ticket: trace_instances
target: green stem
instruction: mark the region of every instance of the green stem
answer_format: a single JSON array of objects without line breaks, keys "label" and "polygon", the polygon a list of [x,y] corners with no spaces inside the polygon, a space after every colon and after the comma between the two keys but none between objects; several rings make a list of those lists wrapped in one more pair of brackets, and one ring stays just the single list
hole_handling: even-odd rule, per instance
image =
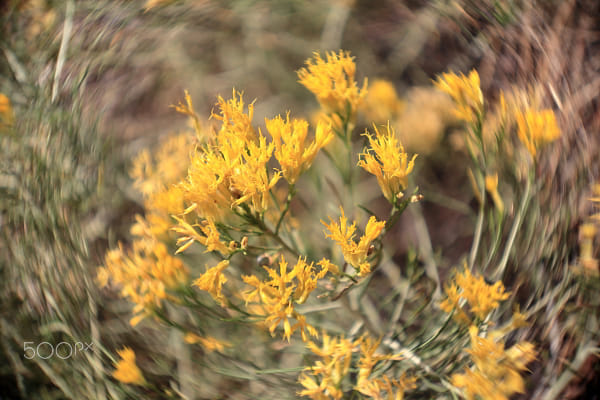
[{"label": "green stem", "polygon": [[474,240],[471,249],[469,259],[469,266],[470,270],[473,270],[475,261],[479,247],[481,239],[483,227],[484,218],[485,196],[485,189],[483,186],[480,195],[481,199],[477,222],[476,227],[474,234]]},{"label": "green stem", "polygon": [[284,208],[276,225],[275,232],[273,232],[277,235],[278,235],[282,223],[285,216],[289,210],[290,204],[293,198],[296,193],[295,188],[295,184],[290,184],[286,201]]},{"label": "green stem", "polygon": [[522,222],[523,216],[529,202],[530,198],[531,183],[533,178],[532,174],[530,173],[527,180],[524,194],[520,204],[519,209],[515,217],[503,255],[498,267],[498,272],[499,270],[502,275],[507,264],[517,233],[520,228]]}]

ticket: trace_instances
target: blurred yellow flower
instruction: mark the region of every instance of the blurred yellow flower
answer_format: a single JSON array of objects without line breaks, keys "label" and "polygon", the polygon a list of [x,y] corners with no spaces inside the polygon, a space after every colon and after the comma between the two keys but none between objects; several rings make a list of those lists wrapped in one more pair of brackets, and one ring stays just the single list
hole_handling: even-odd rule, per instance
[{"label": "blurred yellow flower", "polygon": [[341,336],[332,338],[323,332],[322,346],[320,347],[312,341],[307,344],[307,347],[320,358],[314,365],[305,369],[308,373],[304,372],[299,376],[298,381],[305,389],[297,393],[301,396],[306,396],[316,400],[331,399],[341,399],[343,395],[343,391],[341,387],[342,382],[349,371],[352,359],[352,354],[356,346],[352,341]]},{"label": "blurred yellow flower", "polygon": [[485,180],[485,185],[486,189],[490,195],[496,207],[501,214],[504,210],[504,204],[502,199],[498,191],[498,174],[496,173],[492,175],[486,175]]},{"label": "blurred yellow flower", "polygon": [[544,109],[540,111],[530,108],[523,111],[517,110],[515,113],[518,137],[534,159],[537,152],[537,148],[545,144],[553,141],[560,137],[561,132],[558,126],[554,112],[549,109]]},{"label": "blurred yellow flower", "polygon": [[330,127],[323,122],[317,124],[314,141],[306,143],[308,128],[308,124],[306,120],[302,119],[294,119],[290,121],[288,112],[286,120],[278,116],[271,120],[265,119],[266,127],[273,139],[275,146],[274,154],[281,166],[281,170],[284,177],[291,185],[295,184],[297,177],[309,168],[320,149],[324,147],[333,139],[334,135]]},{"label": "blurred yellow flower", "polygon": [[401,113],[404,107],[404,103],[399,99],[393,84],[389,81],[381,79],[377,79],[369,85],[369,90],[362,105],[362,109],[368,121],[378,124],[384,124],[388,121],[397,119]]},{"label": "blurred yellow flower", "polygon": [[136,359],[134,351],[127,347],[125,347],[117,352],[122,359],[115,363],[116,370],[112,373],[113,377],[121,382],[128,384],[142,385],[146,383],[141,371],[137,366],[135,360]]},{"label": "blurred yellow flower", "polygon": [[207,271],[194,281],[193,285],[198,287],[200,289],[208,292],[212,296],[215,301],[220,302],[221,306],[225,306],[225,298],[222,293],[222,286],[227,282],[227,278],[223,275],[223,271],[229,266],[229,260],[223,260],[213,267],[207,269]]},{"label": "blurred yellow flower", "polygon": [[365,79],[361,90],[355,80],[356,65],[349,53],[340,50],[338,54],[334,52],[326,53],[326,60],[322,59],[319,53],[315,52],[313,59],[306,60],[306,67],[298,71],[299,82],[314,94],[325,111],[329,114],[339,113],[346,122],[353,122],[355,118],[357,109],[367,93],[367,80]]},{"label": "blurred yellow flower", "polygon": [[367,260],[371,250],[371,244],[381,233],[385,226],[385,221],[377,221],[375,217],[371,216],[365,228],[365,234],[360,238],[358,243],[354,241],[354,237],[356,229],[356,224],[355,220],[349,227],[348,222],[342,207],[340,207],[341,215],[338,224],[329,216],[330,223],[328,224],[321,220],[321,223],[326,227],[329,232],[325,235],[336,242],[341,248],[345,261],[357,270],[359,276],[365,276],[371,272],[371,268],[370,264]]},{"label": "blurred yellow flower", "polygon": [[451,383],[462,390],[466,399],[473,400],[477,398],[485,400],[508,400],[514,393],[525,393],[524,381],[520,373],[526,369],[527,364],[536,358],[533,344],[526,342],[519,342],[507,350],[503,341],[496,340],[493,332],[486,338],[479,336],[478,327],[472,326],[468,330],[471,338],[471,348],[467,350],[474,364],[472,368],[466,367],[464,374],[454,374],[451,379]]},{"label": "blurred yellow flower", "polygon": [[164,244],[151,237],[142,237],[133,242],[131,250],[125,251],[121,245],[116,249],[108,251],[105,257],[104,266],[99,268],[97,272],[97,281],[100,286],[106,286],[111,281],[120,286],[121,297],[127,298],[135,304],[133,310],[135,314],[130,322],[133,327],[145,317],[152,314],[153,309],[161,306],[161,302],[169,298],[165,290],[174,288],[187,282],[188,272],[184,264],[178,259],[171,256]]},{"label": "blurred yellow flower", "polygon": [[[500,280],[492,285],[488,285],[482,276],[474,277],[469,270],[465,265],[464,271],[455,276],[455,282],[447,286],[445,290],[447,298],[440,303],[441,309],[448,313],[455,311],[455,318],[460,322],[468,324],[473,320],[468,314],[473,314],[481,321],[485,320],[489,313],[499,306],[499,302],[505,300],[510,296],[510,292],[505,292],[503,283]],[[464,299],[468,305],[467,308],[463,303]]]},{"label": "blurred yellow flower", "polygon": [[0,127],[3,125],[12,125],[14,117],[12,106],[10,100],[7,96],[0,92]]},{"label": "blurred yellow flower", "polygon": [[474,122],[483,115],[484,101],[480,86],[479,76],[476,70],[472,70],[467,77],[462,74],[458,75],[454,73],[443,73],[434,83],[440,90],[448,94],[454,101],[456,106],[455,115],[460,119],[470,123]]},{"label": "blurred yellow flower", "polygon": [[382,133],[374,126],[375,134],[375,138],[367,132],[364,135],[368,138],[370,147],[364,150],[358,163],[358,165],[376,177],[379,185],[384,195],[389,202],[395,203],[397,195],[408,186],[408,175],[412,172],[417,155],[414,155],[409,161],[407,152],[406,154],[402,145],[397,139],[393,131],[388,124],[386,132]]},{"label": "blurred yellow flower", "polygon": [[184,337],[184,341],[189,344],[199,344],[209,353],[214,351],[223,352],[226,347],[232,347],[231,343],[210,336],[206,336],[202,337],[188,331]]},{"label": "blurred yellow flower", "polygon": [[412,386],[414,379],[403,376],[400,380],[391,380],[386,376],[373,378],[372,373],[377,363],[386,360],[401,360],[403,357],[399,354],[376,354],[381,340],[374,340],[368,335],[364,335],[354,343],[360,346],[360,355],[358,363],[358,377],[355,389],[365,395],[377,399],[382,398],[381,391],[388,393],[388,398],[392,398],[394,394],[393,386],[397,387],[395,398],[402,398],[405,389]]}]

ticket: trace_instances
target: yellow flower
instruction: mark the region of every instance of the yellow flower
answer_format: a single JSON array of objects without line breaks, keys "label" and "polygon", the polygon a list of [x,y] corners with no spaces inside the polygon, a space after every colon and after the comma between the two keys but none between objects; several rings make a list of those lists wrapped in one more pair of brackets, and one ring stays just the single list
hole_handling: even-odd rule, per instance
[{"label": "yellow flower", "polygon": [[155,151],[151,153],[145,149],[140,152],[134,159],[130,173],[131,176],[134,180],[134,187],[137,189],[147,198],[158,192],[168,190],[170,186],[180,181],[186,174],[188,165],[187,162],[190,153],[194,146],[194,136],[188,133],[181,133],[183,134],[171,135],[160,141]]},{"label": "yellow flower", "polygon": [[480,83],[479,76],[476,70],[472,70],[467,77],[462,74],[458,75],[451,73],[445,73],[434,82],[435,86],[442,91],[448,94],[454,101],[456,105],[455,114],[460,119],[470,123],[475,122],[483,113],[484,102],[482,93],[480,87]]},{"label": "yellow flower", "polygon": [[364,80],[363,86],[360,90],[355,80],[355,73],[356,67],[352,57],[346,52],[340,50],[338,54],[331,52],[326,54],[326,60],[322,59],[319,53],[315,52],[313,59],[306,60],[306,67],[298,71],[299,82],[314,94],[325,111],[329,114],[339,113],[347,122],[354,122],[357,108],[367,93],[367,79]]},{"label": "yellow flower", "polygon": [[197,138],[202,138],[204,135],[204,131],[201,126],[199,118],[194,109],[192,99],[187,90],[184,90],[186,104],[179,102],[177,105],[173,106],[177,112],[187,115],[190,119],[191,124],[194,128]]},{"label": "yellow flower", "polygon": [[182,184],[186,204],[193,205],[198,216],[204,219],[212,219],[216,222],[222,221],[231,213],[231,209],[244,204],[252,207],[254,213],[262,213],[266,211],[270,197],[269,192],[280,178],[280,172],[271,173],[268,164],[275,147],[274,143],[268,143],[262,134],[257,135],[251,124],[253,113],[253,104],[248,105],[248,114],[244,113],[244,104],[241,93],[234,92],[233,99],[226,101],[219,96],[220,113],[211,115],[223,123],[211,142],[205,146],[196,150],[192,157],[186,180]]},{"label": "yellow flower", "polygon": [[389,355],[383,354],[375,354],[380,344],[381,340],[373,340],[369,335],[365,334],[354,343],[360,346],[360,357],[358,363],[358,378],[354,389],[365,395],[374,398],[382,398],[381,391],[387,392],[388,398],[392,398],[394,391],[392,386],[397,386],[396,399],[403,395],[404,389],[409,387],[412,380],[403,376],[398,380],[391,380],[386,376],[374,379],[371,374],[377,363],[386,360],[401,360],[403,357],[399,354],[393,354]]},{"label": "yellow flower", "polygon": [[417,155],[414,155],[410,161],[401,143],[399,143],[393,131],[388,124],[387,129],[387,133],[381,134],[375,125],[375,138],[366,132],[365,135],[369,140],[370,148],[363,151],[361,160],[359,160],[358,165],[370,173],[376,176],[379,185],[384,195],[391,203],[395,203],[396,197],[408,185],[408,175],[412,172]]},{"label": "yellow flower", "polygon": [[[459,322],[468,323],[472,320],[467,314],[466,309],[481,321],[484,321],[488,314],[499,306],[499,302],[508,298],[511,292],[505,292],[503,283],[500,280],[492,285],[488,285],[482,276],[476,277],[472,275],[468,268],[465,267],[464,271],[455,276],[455,282],[445,288],[447,298],[439,305],[443,310],[448,313],[456,311],[455,317]],[[465,309],[462,303],[462,298],[466,301],[468,305]]]},{"label": "yellow flower", "polygon": [[325,235],[336,242],[341,248],[345,261],[359,271],[359,276],[364,276],[371,272],[370,265],[367,259],[370,254],[371,244],[380,234],[385,226],[385,221],[377,221],[375,217],[371,216],[365,228],[365,234],[360,238],[358,244],[354,240],[354,236],[356,229],[356,224],[355,220],[349,227],[348,222],[342,207],[340,207],[341,214],[339,224],[335,223],[331,217],[329,217],[330,223],[328,224],[321,220],[321,222],[330,233]]},{"label": "yellow flower", "polygon": [[222,352],[224,351],[225,347],[232,347],[231,343],[209,336],[202,337],[188,331],[184,337],[184,342],[191,344],[195,344],[199,343],[204,349],[208,353],[215,351]]},{"label": "yellow flower", "polygon": [[135,362],[135,355],[134,351],[127,347],[125,347],[117,352],[122,359],[115,363],[116,370],[112,373],[113,377],[123,383],[141,385],[145,384],[145,380],[140,369],[137,366]]},{"label": "yellow flower", "polygon": [[319,122],[316,127],[315,138],[310,144],[306,143],[306,139],[308,131],[308,124],[306,120],[302,119],[294,119],[290,121],[289,112],[285,121],[279,116],[271,120],[265,119],[267,129],[273,138],[275,145],[275,149],[274,153],[281,166],[281,170],[284,177],[289,183],[293,185],[299,176],[310,167],[319,150],[324,147],[332,140],[334,136],[330,126],[326,126],[324,122]]},{"label": "yellow flower", "polygon": [[524,381],[520,373],[526,369],[526,365],[535,359],[535,352],[533,344],[526,342],[520,342],[507,349],[502,341],[494,339],[498,336],[494,331],[490,333],[488,338],[478,336],[478,327],[470,326],[469,331],[471,339],[471,347],[467,352],[470,356],[473,363],[473,368],[466,367],[464,374],[454,374],[451,379],[451,383],[458,388],[462,388],[464,396],[468,399],[480,398],[486,400],[508,400],[514,393],[525,393]]},{"label": "yellow flower", "polygon": [[252,142],[248,142],[246,150],[243,154],[243,158],[244,162],[239,164],[230,179],[231,185],[231,189],[238,198],[232,204],[239,205],[250,200],[254,210],[260,213],[266,211],[270,198],[269,190],[273,188],[282,175],[278,172],[269,177],[267,170],[267,166],[274,149],[274,143],[267,144],[264,136],[260,135],[258,143]]},{"label": "yellow flower", "polygon": [[534,159],[538,148],[544,144],[554,141],[562,134],[558,126],[554,112],[549,109],[544,109],[539,111],[529,108],[525,110],[516,112],[516,116],[518,137]]},{"label": "yellow flower", "polygon": [[200,289],[208,292],[212,296],[214,300],[220,302],[223,307],[225,304],[225,298],[222,293],[222,286],[227,282],[227,278],[222,273],[229,265],[229,260],[223,260],[215,266],[210,268],[203,274],[199,278],[194,281],[193,285],[197,286]]},{"label": "yellow flower", "polygon": [[[282,323],[284,332],[283,337],[289,341],[291,336],[295,331],[299,330],[303,341],[308,340],[307,333],[313,336],[317,335],[316,330],[310,325],[306,323],[305,317],[297,312],[294,305],[303,303],[317,286],[317,281],[325,276],[328,270],[324,268],[317,273],[313,267],[313,263],[307,264],[304,259],[300,258],[290,272],[287,263],[283,257],[279,260],[279,269],[264,267],[270,279],[264,282],[253,275],[241,277],[245,283],[254,288],[242,293],[242,297],[246,304],[259,301],[264,308],[264,322],[272,335],[277,327]],[[297,321],[293,324],[289,322],[292,318]]]},{"label": "yellow flower", "polygon": [[[179,224],[171,228],[171,229],[181,236],[177,239],[177,245],[180,246],[176,252],[176,254],[183,252],[195,242],[200,243],[206,247],[205,252],[218,251],[224,256],[227,256],[231,251],[229,245],[221,241],[219,232],[213,219],[209,218],[205,220],[200,224],[192,225],[185,220],[185,218],[173,216],[173,217]],[[201,235],[195,227],[198,227],[202,233]]]},{"label": "yellow flower", "polygon": [[[302,396],[307,396],[313,399],[341,399],[343,395],[341,387],[343,381],[349,371],[352,359],[352,354],[356,345],[350,340],[342,337],[332,338],[323,332],[323,342],[322,347],[317,346],[314,342],[308,342],[307,347],[320,358],[313,366],[305,368],[311,373],[302,373],[299,377],[299,382],[305,389],[297,393]],[[319,383],[310,375],[317,377],[321,382]]]},{"label": "yellow flower", "polygon": [[340,267],[334,264],[329,260],[325,258],[322,259],[322,260],[318,262],[318,265],[322,267],[323,269],[328,271],[335,275],[339,275],[341,270]]},{"label": "yellow flower", "polygon": [[366,117],[370,121],[377,124],[384,124],[388,121],[397,119],[401,113],[404,107],[404,103],[398,98],[396,91],[392,83],[386,80],[378,79],[373,82],[369,85],[369,89],[362,107]]},{"label": "yellow flower", "polygon": [[13,111],[10,99],[2,93],[0,93],[0,128],[3,124],[6,125],[12,125],[14,117]]},{"label": "yellow flower", "polygon": [[493,175],[486,175],[485,180],[485,185],[486,189],[492,198],[496,207],[501,214],[504,210],[504,205],[501,197],[498,191],[498,175],[497,173]]},{"label": "yellow flower", "polygon": [[217,105],[220,111],[219,113],[212,113],[211,117],[221,121],[222,125],[218,134],[219,138],[226,135],[229,137],[233,136],[240,139],[244,142],[248,142],[256,140],[256,132],[251,123],[253,118],[254,110],[254,103],[247,104],[247,113],[243,113],[245,104],[243,100],[243,92],[237,92],[233,89],[232,98],[226,101],[219,95]]},{"label": "yellow flower", "polygon": [[107,251],[104,266],[98,269],[97,279],[99,286],[106,286],[110,280],[121,287],[120,296],[126,298],[135,304],[133,310],[135,315],[130,322],[133,327],[146,316],[151,315],[154,308],[161,306],[161,302],[170,298],[166,291],[187,282],[188,272],[184,264],[178,259],[173,257],[169,254],[165,245],[152,237],[143,236],[133,242],[132,250],[125,251],[120,243],[118,249]]}]

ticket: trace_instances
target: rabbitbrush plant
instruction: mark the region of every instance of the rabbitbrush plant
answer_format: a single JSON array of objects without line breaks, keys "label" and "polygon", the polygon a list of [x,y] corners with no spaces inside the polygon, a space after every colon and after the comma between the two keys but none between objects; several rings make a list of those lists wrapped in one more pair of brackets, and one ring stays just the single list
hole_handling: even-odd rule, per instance
[{"label": "rabbitbrush plant", "polygon": [[[553,110],[540,108],[529,94],[501,93],[498,105],[490,108],[481,92],[478,73],[441,75],[434,85],[452,98],[455,118],[465,125],[463,138],[470,162],[467,166],[479,207],[471,249],[442,290],[422,284],[430,279],[411,261],[394,286],[386,288],[373,277],[391,267],[385,239],[407,207],[423,198],[411,177],[419,158],[406,152],[389,123],[383,126],[373,125],[361,136],[354,130],[368,90],[367,80],[358,84],[353,58],[345,51],[313,55],[298,72],[299,82],[315,94],[322,110],[313,125],[289,111],[265,120],[265,129],[253,125],[254,102],[247,103],[235,88],[230,99],[219,97],[210,121],[204,122],[196,113],[189,93],[175,109],[189,117],[194,131],[169,137],[152,153],[144,150],[133,163],[132,175],[145,200],[145,215],[138,215],[131,231],[133,242],[109,251],[97,275],[100,286],[115,285],[134,305],[131,327],[163,324],[178,332],[191,357],[184,362],[201,366],[195,383],[181,374],[176,390],[192,398],[204,376],[219,374],[246,382],[263,397],[279,398],[301,396],[317,399],[368,398],[428,398],[507,399],[526,390],[528,365],[539,356],[535,343],[520,335],[531,313],[520,310],[516,295],[502,284],[531,200],[544,184],[535,180],[535,167],[543,151],[561,136]],[[112,377],[148,392],[163,390],[147,371],[137,365],[134,351],[124,348]],[[364,185],[378,189],[389,204],[387,214],[376,213],[360,202]]]}]

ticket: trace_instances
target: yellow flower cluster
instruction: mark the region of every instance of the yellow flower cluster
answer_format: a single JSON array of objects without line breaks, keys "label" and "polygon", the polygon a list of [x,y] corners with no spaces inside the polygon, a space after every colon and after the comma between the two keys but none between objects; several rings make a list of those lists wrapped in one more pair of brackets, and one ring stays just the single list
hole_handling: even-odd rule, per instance
[{"label": "yellow flower cluster", "polygon": [[315,139],[309,144],[306,143],[308,128],[308,122],[303,119],[294,119],[290,121],[288,113],[286,120],[282,119],[280,115],[271,120],[265,119],[266,128],[272,137],[275,145],[275,149],[274,154],[280,165],[283,176],[292,186],[301,174],[310,167],[319,150],[327,145],[334,137],[331,127],[323,122],[318,122],[315,133]]},{"label": "yellow flower cluster", "polygon": [[[321,220],[321,223],[326,227],[329,232],[325,236],[335,241],[341,247],[344,260],[358,271],[358,275],[362,277],[368,275],[371,271],[371,266],[368,259],[372,251],[372,243],[381,233],[385,226],[385,221],[377,221],[375,217],[371,216],[365,228],[365,233],[359,240],[357,244],[354,239],[356,228],[356,221],[353,221],[352,225],[348,225],[348,220],[342,207],[340,207],[341,215],[338,224],[329,216],[330,223],[328,224]],[[327,261],[322,261],[320,265],[329,265]],[[338,270],[340,268],[334,267]]]},{"label": "yellow flower cluster", "polygon": [[299,82],[314,94],[327,114],[336,114],[342,121],[353,122],[358,108],[367,92],[367,79],[364,80],[363,87],[359,88],[355,80],[356,65],[348,52],[339,51],[339,54],[332,52],[326,54],[326,60],[322,59],[319,53],[314,52],[314,58],[306,61],[306,67],[298,71]]},{"label": "yellow flower cluster", "polygon": [[500,280],[492,285],[488,285],[482,276],[476,277],[472,275],[469,269],[465,266],[464,272],[458,273],[455,277],[455,282],[445,287],[447,298],[440,303],[441,309],[448,313],[455,311],[454,318],[461,323],[470,324],[474,317],[481,321],[485,320],[489,313],[499,306],[499,302],[508,298],[511,292],[505,292],[503,283]]},{"label": "yellow flower cluster", "polygon": [[171,214],[179,211],[183,205],[181,188],[174,184],[185,176],[185,164],[180,163],[182,158],[187,158],[190,147],[193,143],[193,136],[186,134],[179,134],[162,141],[157,151],[152,154],[146,150],[142,151],[134,161],[130,174],[134,180],[134,186],[143,194],[146,216],[136,215],[136,222],[131,228],[131,232],[135,239],[130,249],[124,249],[120,243],[118,248],[106,253],[104,266],[97,270],[98,285],[105,287],[111,281],[121,287],[121,296],[128,299],[134,303],[134,316],[130,322],[134,326],[151,313],[153,309],[160,307],[162,301],[169,298],[165,291],[186,283],[188,279],[188,270],[180,260],[170,255],[166,246],[163,242],[171,226]]},{"label": "yellow flower cluster", "polygon": [[141,371],[137,366],[135,361],[136,357],[134,351],[127,347],[125,347],[117,352],[122,359],[115,363],[116,368],[112,375],[116,379],[121,382],[128,384],[144,385],[146,382]]},{"label": "yellow flower cluster", "polygon": [[[140,191],[144,198],[144,207],[146,211],[145,219],[150,229],[150,234],[157,237],[166,234],[171,226],[171,215],[179,212],[183,205],[183,193],[181,187],[177,184],[185,175],[187,171],[187,163],[181,163],[182,159],[187,159],[194,142],[194,137],[188,133],[184,133],[176,135],[172,135],[161,141],[155,152],[151,154],[147,149],[142,150],[134,160],[130,174],[134,181],[134,187]],[[134,234],[140,236],[140,228],[134,228]]]},{"label": "yellow flower cluster", "polygon": [[456,107],[455,114],[459,119],[472,124],[482,117],[484,108],[484,102],[483,95],[480,88],[480,81],[479,76],[476,70],[472,70],[467,77],[462,74],[458,75],[451,73],[445,73],[435,81],[435,86],[450,96],[454,100]]},{"label": "yellow flower cluster", "polygon": [[[289,341],[291,336],[296,330],[300,330],[303,342],[308,340],[307,333],[313,336],[317,336],[317,332],[311,325],[307,324],[304,316],[296,311],[294,305],[304,303],[310,294],[317,286],[317,281],[325,276],[329,269],[322,268],[318,273],[312,263],[308,264],[300,257],[292,270],[288,272],[288,263],[281,257],[278,270],[264,265],[270,279],[266,281],[262,281],[254,275],[242,276],[244,282],[253,288],[241,294],[246,303],[256,303],[261,307],[250,307],[249,310],[259,312],[265,317],[264,324],[268,326],[272,335],[279,324],[283,325],[283,337]],[[293,326],[290,322],[290,318],[297,320]]]},{"label": "yellow flower cluster", "polygon": [[352,366],[352,354],[359,351],[359,358],[357,363],[354,367],[358,370],[358,376],[353,389],[370,398],[377,399],[383,399],[385,393],[390,400],[402,400],[405,389],[414,388],[416,379],[406,377],[405,373],[396,379],[391,379],[386,375],[372,376],[373,369],[380,362],[388,360],[399,360],[403,357],[398,354],[391,355],[375,354],[381,341],[374,341],[370,336],[364,335],[354,342],[342,336],[333,338],[324,333],[322,339],[323,343],[321,347],[312,342],[307,343],[307,347],[320,358],[314,365],[306,368],[309,373],[304,372],[299,377],[298,381],[305,388],[297,394],[317,400],[339,399],[343,397],[344,389],[343,384]]},{"label": "yellow flower cluster", "polygon": [[395,89],[392,83],[386,80],[378,79],[369,85],[369,89],[361,108],[365,115],[366,119],[376,124],[384,124],[392,120],[396,120],[401,114],[404,107],[404,103],[398,97]]},{"label": "yellow flower cluster", "polygon": [[534,159],[537,152],[537,148],[545,144],[553,141],[560,137],[561,132],[558,126],[554,112],[549,109],[536,110],[532,108],[528,108],[522,111],[516,111],[517,131],[518,137]]},{"label": "yellow flower cluster", "polygon": [[212,296],[214,300],[220,302],[222,306],[225,306],[225,297],[221,294],[222,286],[226,283],[227,279],[223,274],[223,272],[229,265],[229,260],[223,260],[213,267],[206,269],[208,270],[192,283],[200,289],[208,292]]},{"label": "yellow flower cluster", "polygon": [[382,361],[391,360],[401,360],[403,357],[399,354],[390,355],[374,354],[380,345],[380,340],[375,341],[367,335],[359,338],[360,350],[360,357],[358,363],[358,377],[355,389],[364,395],[374,399],[383,399],[383,393],[387,393],[388,400],[399,400],[403,399],[405,390],[415,388],[416,377],[407,377],[404,373],[398,379],[391,379],[386,375],[375,377],[371,376],[376,364]]},{"label": "yellow flower cluster", "polygon": [[332,338],[324,333],[322,339],[323,343],[321,348],[311,341],[307,345],[311,351],[321,358],[311,367],[307,367],[306,370],[311,370],[310,374],[302,373],[299,377],[299,382],[305,389],[297,393],[302,396],[307,396],[314,400],[341,399],[343,395],[341,385],[343,380],[348,373],[352,359],[352,354],[356,346],[352,341],[343,337]]},{"label": "yellow flower cluster", "polygon": [[215,222],[212,218],[208,218],[198,224],[193,225],[189,223],[183,217],[173,216],[178,224],[170,229],[178,234],[177,244],[179,247],[176,254],[184,251],[196,241],[206,247],[205,252],[217,251],[226,256],[233,250],[232,245],[227,245],[221,241],[221,237]]},{"label": "yellow flower cluster", "polygon": [[269,177],[267,165],[274,148],[273,144],[267,144],[264,136],[256,134],[250,123],[253,112],[252,104],[248,106],[248,114],[244,113],[244,103],[241,92],[228,101],[219,98],[220,113],[212,116],[222,121],[222,125],[212,142],[193,153],[186,180],[182,184],[186,204],[193,204],[195,210],[201,218],[211,218],[218,221],[227,216],[232,209],[246,202],[253,207],[256,212],[264,212],[267,206],[269,188],[273,187],[280,177],[278,172]]},{"label": "yellow flower cluster", "polygon": [[[270,205],[271,191],[282,176],[293,186],[299,176],[310,167],[320,149],[327,145],[333,138],[331,127],[323,123],[317,124],[314,140],[308,141],[308,123],[304,120],[278,117],[265,120],[267,129],[273,139],[270,143],[261,132],[252,126],[253,104],[245,104],[241,93],[234,91],[231,99],[218,98],[217,107],[218,111],[212,114],[213,118],[220,121],[221,125],[207,145],[197,148],[192,155],[186,179],[178,186],[183,193],[182,197],[188,206],[181,216],[175,218],[179,224],[172,229],[179,234],[178,252],[184,251],[195,242],[201,243],[210,251],[216,250],[227,256],[232,250],[231,243],[227,244],[220,239],[219,226],[233,214],[255,218],[264,215]],[[187,105],[180,104],[177,109],[187,115],[195,115],[191,101],[186,93]],[[273,154],[281,166],[280,171],[268,167]],[[186,216],[194,211],[201,222],[193,225]]]},{"label": "yellow flower cluster", "polygon": [[408,184],[408,175],[412,172],[417,155],[413,155],[409,162],[408,156],[404,151],[402,144],[398,141],[393,131],[388,124],[386,132],[382,133],[374,126],[375,134],[375,138],[367,132],[364,135],[368,138],[370,147],[362,153],[358,165],[375,176],[382,191],[387,200],[395,204],[397,197]]},{"label": "yellow flower cluster", "polygon": [[109,280],[121,286],[121,296],[128,299],[135,304],[133,311],[136,315],[130,321],[132,326],[136,325],[146,316],[151,315],[152,310],[161,306],[161,301],[169,298],[166,290],[185,284],[188,280],[188,271],[184,264],[178,259],[169,254],[166,246],[162,242],[148,238],[134,241],[131,251],[125,251],[121,245],[116,249],[111,250],[105,255],[105,266],[99,268],[97,274],[98,283],[102,287],[108,285]]},{"label": "yellow flower cluster", "polygon": [[533,344],[529,342],[520,342],[507,349],[504,343],[496,332],[490,332],[487,338],[480,336],[477,327],[471,326],[469,330],[471,341],[471,348],[467,350],[473,363],[473,368],[465,368],[465,372],[461,374],[454,374],[451,380],[452,384],[463,391],[464,396],[468,400],[480,399],[485,400],[508,400],[514,393],[525,393],[524,381],[520,373],[526,370],[526,365],[536,358]]}]

